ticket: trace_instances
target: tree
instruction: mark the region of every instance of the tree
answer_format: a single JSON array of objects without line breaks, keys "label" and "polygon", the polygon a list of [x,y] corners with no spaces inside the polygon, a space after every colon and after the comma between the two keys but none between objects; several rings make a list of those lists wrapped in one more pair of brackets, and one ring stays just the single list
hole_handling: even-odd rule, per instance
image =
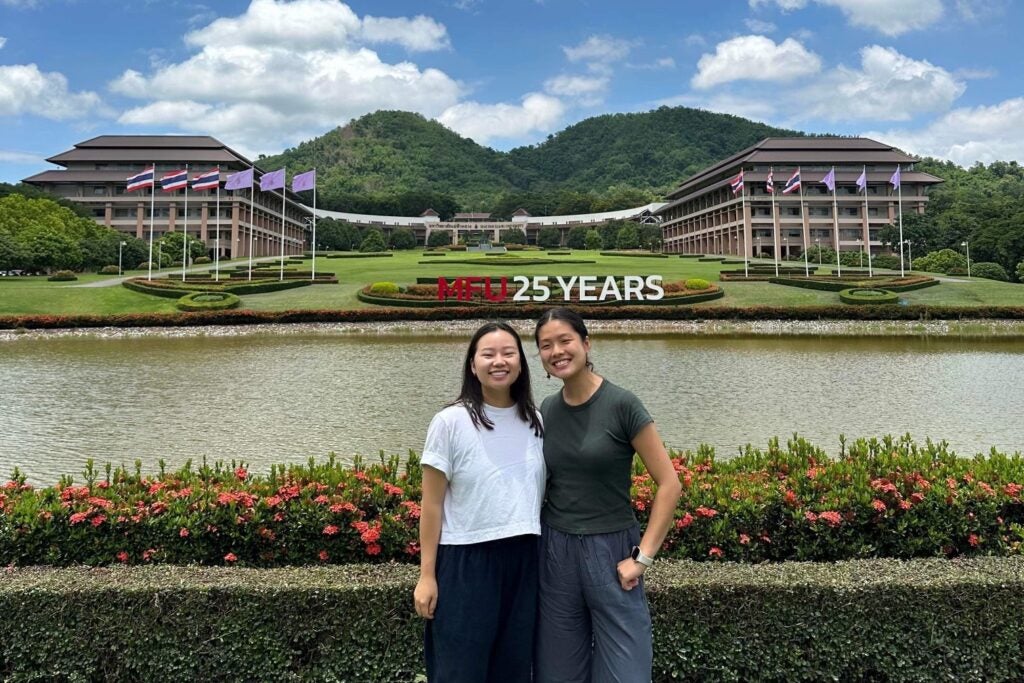
[{"label": "tree", "polygon": [[416,248],[416,240],[415,236],[411,230],[406,228],[400,228],[392,231],[389,242],[392,249],[399,250],[407,250]]},{"label": "tree", "polygon": [[600,233],[596,230],[592,229],[586,232],[585,239],[585,246],[586,250],[596,251],[602,249],[603,245]]},{"label": "tree", "polygon": [[537,240],[538,246],[545,248],[555,248],[560,246],[560,234],[558,229],[550,227],[546,227],[539,231]]},{"label": "tree", "polygon": [[70,236],[56,228],[45,226],[39,226],[28,229],[22,236],[22,241],[28,257],[28,263],[31,267],[48,273],[54,270],[76,270],[82,265],[82,253],[79,244]]},{"label": "tree", "polygon": [[16,270],[25,269],[28,265],[27,255],[21,244],[11,235],[5,232],[0,232],[0,271]]},{"label": "tree", "polygon": [[920,257],[914,260],[913,264],[914,270],[923,270],[927,272],[937,272],[947,274],[955,271],[957,272],[961,271],[966,272],[967,268],[967,260],[965,255],[951,249],[943,249],[935,252],[930,252],[923,257]]},{"label": "tree", "polygon": [[1017,264],[1016,270],[1016,274],[1018,282],[1024,283],[1024,261]]},{"label": "tree", "polygon": [[[181,262],[184,248],[185,233],[181,231],[174,231],[163,234],[165,235],[160,239],[162,252],[166,254],[170,254],[175,262]],[[207,248],[205,243],[188,234],[187,255],[190,262],[196,258],[207,255]]]},{"label": "tree", "polygon": [[597,228],[600,234],[604,248],[612,249],[616,248],[618,232],[625,226],[630,224],[628,220],[614,219],[605,222]]},{"label": "tree", "polygon": [[567,246],[572,249],[581,249],[585,248],[585,244],[587,229],[583,226],[575,226],[569,230],[567,238]]},{"label": "tree", "polygon": [[519,228],[511,228],[501,233],[501,241],[505,244],[527,244],[527,237],[525,231]]},{"label": "tree", "polygon": [[383,234],[380,229],[373,228],[368,231],[359,248],[359,251],[364,253],[371,252],[382,252],[386,250],[385,240]]},{"label": "tree", "polygon": [[630,224],[621,228],[618,232],[616,238],[616,249],[636,249],[640,247],[639,233],[635,225]]},{"label": "tree", "polygon": [[452,244],[452,232],[448,230],[435,230],[430,233],[427,242],[427,247],[437,247],[448,246]]},{"label": "tree", "polygon": [[662,244],[662,232],[660,224],[654,223],[641,223],[638,230],[639,236],[639,243],[641,248],[653,251],[660,251]]}]

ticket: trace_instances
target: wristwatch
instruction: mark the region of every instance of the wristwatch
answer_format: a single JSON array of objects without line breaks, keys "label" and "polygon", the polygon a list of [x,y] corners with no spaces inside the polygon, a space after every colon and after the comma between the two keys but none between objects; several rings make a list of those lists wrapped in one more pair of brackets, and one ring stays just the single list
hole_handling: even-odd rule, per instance
[{"label": "wristwatch", "polygon": [[645,555],[638,546],[633,546],[630,557],[635,561],[647,567],[653,566],[654,562],[654,558]]}]

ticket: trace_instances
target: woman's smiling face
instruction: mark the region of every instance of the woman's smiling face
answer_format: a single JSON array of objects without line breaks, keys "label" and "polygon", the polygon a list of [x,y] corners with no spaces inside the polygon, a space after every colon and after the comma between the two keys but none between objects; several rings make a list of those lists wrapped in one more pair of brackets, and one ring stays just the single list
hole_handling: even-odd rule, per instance
[{"label": "woman's smiling face", "polygon": [[566,321],[555,319],[544,324],[538,331],[537,340],[540,357],[546,372],[564,381],[582,371],[586,366],[590,344],[588,339],[583,339],[575,329]]},{"label": "woman's smiling face", "polygon": [[515,337],[503,330],[495,330],[484,335],[479,339],[472,361],[472,372],[479,379],[486,399],[489,395],[498,395],[507,396],[513,383],[518,379],[521,371],[521,359]]}]

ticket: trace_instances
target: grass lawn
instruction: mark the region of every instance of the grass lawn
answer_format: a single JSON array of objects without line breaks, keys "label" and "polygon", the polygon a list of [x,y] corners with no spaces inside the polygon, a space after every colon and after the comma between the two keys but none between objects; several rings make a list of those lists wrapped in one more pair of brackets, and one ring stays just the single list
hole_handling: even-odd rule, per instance
[{"label": "grass lawn", "polygon": [[[380,281],[390,281],[402,285],[413,284],[417,277],[461,276],[568,275],[661,275],[666,282],[697,277],[717,282],[720,269],[742,269],[742,265],[725,266],[716,262],[700,262],[695,259],[600,256],[595,252],[575,251],[569,257],[547,256],[530,252],[521,256],[549,258],[556,263],[518,267],[502,262],[502,257],[487,257],[486,264],[460,264],[453,261],[473,257],[463,253],[452,253],[443,257],[424,257],[421,249],[379,258],[317,258],[316,271],[334,273],[340,281],[337,285],[321,285],[242,297],[242,308],[261,310],[361,308],[368,306],[356,300],[356,292],[365,285]],[[0,314],[100,314],[175,311],[174,300],[132,292],[119,285],[108,287],[83,287],[79,285],[109,278],[89,273],[70,283],[49,282],[44,278],[0,278]],[[958,278],[931,288],[900,294],[910,304],[960,306],[989,305],[1024,305],[1024,285],[977,279]],[[721,299],[696,305],[720,307],[761,305],[784,306],[826,305],[839,303],[838,294],[759,282],[726,282],[721,284],[727,295]],[[587,264],[557,264],[560,259],[593,260]],[[222,267],[244,264],[245,259],[222,263]],[[174,278],[175,272],[164,269],[163,275]],[[145,275],[144,271],[130,271],[129,275]],[[309,269],[309,260],[297,268]]]}]

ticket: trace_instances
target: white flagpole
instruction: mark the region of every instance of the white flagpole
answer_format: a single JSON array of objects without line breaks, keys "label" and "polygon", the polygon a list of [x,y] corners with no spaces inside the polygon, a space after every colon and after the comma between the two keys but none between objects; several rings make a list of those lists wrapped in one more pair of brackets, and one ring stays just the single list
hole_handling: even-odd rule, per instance
[{"label": "white flagpole", "polygon": [[255,186],[255,180],[254,165],[251,165],[250,202],[250,209],[249,232],[250,232],[248,262],[248,281],[252,281],[253,257],[254,222],[253,210]]},{"label": "white flagpole", "polygon": [[[281,221],[282,222],[281,235],[280,269],[279,272],[279,281],[283,281],[283,277],[285,254],[285,209],[286,199],[285,195],[286,189],[285,187],[286,183],[283,179],[283,183],[281,188],[282,196]],[[286,172],[284,174],[286,178]]]},{"label": "white flagpole", "polygon": [[839,277],[842,277],[840,254],[840,246],[837,201],[836,196],[836,188],[837,184],[835,174],[835,168],[833,165],[832,170],[832,187],[833,209],[833,217],[835,238],[837,265],[837,273]]},{"label": "white flagpole", "polygon": [[865,227],[867,234],[865,238],[867,246],[869,273],[869,278],[873,277],[871,253],[870,248],[870,220],[868,208],[867,178],[866,173],[866,165],[863,169],[864,184],[863,188],[864,204],[864,213]]},{"label": "white flagpole", "polygon": [[802,169],[798,168],[798,173],[800,176],[799,190],[800,204],[800,212],[802,225],[803,251],[805,266],[805,277],[809,277],[809,267],[807,258],[809,222],[806,213],[806,208],[804,202],[802,175]]},{"label": "white flagpole", "polygon": [[188,248],[187,244],[188,232],[187,233],[188,224],[188,163],[185,166],[185,175],[186,181],[185,188],[184,209],[183,232],[183,248],[182,271],[182,280],[184,283],[186,276],[186,268]]},{"label": "white flagpole", "polygon": [[216,206],[216,214],[215,227],[216,231],[215,248],[215,281],[219,281],[219,263],[220,241],[220,170],[218,165],[217,170]]},{"label": "white flagpole", "polygon": [[312,230],[312,255],[311,280],[315,280],[316,239],[316,221],[317,217],[316,210],[316,168],[314,167],[313,207]]},{"label": "white flagpole", "polygon": [[149,251],[149,269],[148,280],[152,280],[152,269],[153,263],[152,259],[154,239],[154,229],[155,197],[155,185],[156,181],[155,174],[155,161],[151,166],[152,177],[151,190],[150,230]]},{"label": "white flagpole", "polygon": [[[745,181],[741,188],[741,213],[742,221],[740,235],[743,243],[742,247],[744,252],[744,266],[745,278],[749,277],[748,264],[748,246],[745,241],[746,225],[746,211],[745,188]],[[741,176],[742,174],[742,167],[741,169]]]},{"label": "white flagpole", "polygon": [[[772,204],[773,236],[774,244],[774,255],[775,277],[779,277],[779,234],[780,226],[778,222],[774,188],[774,183],[773,181]],[[773,174],[773,167],[771,167],[769,172]]]},{"label": "white flagpole", "polygon": [[[904,240],[902,226],[902,206],[901,193],[902,179],[900,174],[899,183],[897,187],[898,193],[898,218],[899,228],[900,254],[901,278],[905,276],[904,258],[903,253]],[[897,167],[897,173],[900,169],[899,165]]]}]

